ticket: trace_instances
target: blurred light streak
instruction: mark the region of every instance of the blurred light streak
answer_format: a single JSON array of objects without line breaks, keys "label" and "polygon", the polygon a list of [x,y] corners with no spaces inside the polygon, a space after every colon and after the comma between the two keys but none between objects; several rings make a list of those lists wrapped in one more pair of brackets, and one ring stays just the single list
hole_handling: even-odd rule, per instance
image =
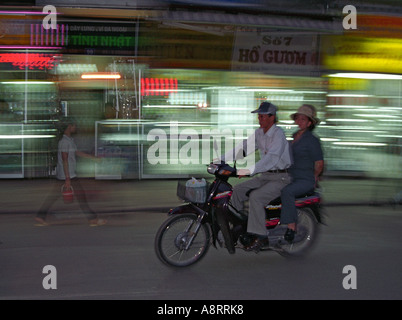
[{"label": "blurred light streak", "polygon": [[[11,11],[1,10],[0,13],[1,14],[22,15],[48,15],[48,12],[36,11]],[[55,12],[55,14],[59,14],[61,13]]]},{"label": "blurred light streak", "polygon": [[374,106],[370,106],[354,105],[327,105],[326,108],[332,108],[349,109],[359,109],[377,108]]},{"label": "blurred light streak", "polygon": [[356,141],[358,142],[333,142],[333,144],[338,145],[358,146],[386,146],[389,144],[383,143],[374,143],[364,142],[360,142]]},{"label": "blurred light streak", "polygon": [[167,109],[180,108],[196,108],[199,106],[183,105],[144,105],[143,108],[163,108]]},{"label": "blurred light streak", "polygon": [[55,46],[35,46],[17,45],[0,45],[0,49],[37,49],[35,50],[44,49],[48,49],[59,50],[63,49],[63,47]]},{"label": "blurred light streak", "polygon": [[289,89],[265,89],[263,88],[259,89],[255,89],[252,88],[248,89],[240,89],[237,91],[246,92],[296,92],[297,94],[297,91]]},{"label": "blurred light streak", "polygon": [[358,97],[356,98],[363,97],[373,97],[373,95],[363,94],[351,94],[341,93],[338,93],[334,94],[329,94],[326,96],[331,97]]},{"label": "blurred light streak", "polygon": [[376,80],[402,80],[402,75],[389,74],[373,73],[338,73],[334,74],[330,74],[329,77],[351,78],[361,79]]},{"label": "blurred light streak", "polygon": [[340,141],[340,139],[334,138],[320,138],[321,141],[331,142]]},{"label": "blurred light streak", "polygon": [[356,119],[327,119],[327,121],[340,122],[369,122],[373,120]]},{"label": "blurred light streak", "polygon": [[209,107],[208,110],[213,110],[230,111],[248,111],[249,109],[250,108],[242,107]]},{"label": "blurred light streak", "polygon": [[83,73],[81,76],[82,79],[102,80],[114,80],[122,78],[120,77],[122,76],[118,73],[117,73],[97,72],[95,73]]},{"label": "blurred light streak", "polygon": [[2,84],[29,84],[35,85],[40,84],[55,84],[54,82],[48,81],[7,81],[5,82],[0,82]]},{"label": "blurred light streak", "polygon": [[56,136],[54,135],[0,135],[0,139],[31,139],[48,138],[53,138]]},{"label": "blurred light streak", "polygon": [[371,130],[367,130],[351,129],[335,129],[336,131],[343,132],[360,133],[385,133],[388,131]]},{"label": "blurred light streak", "polygon": [[388,115],[380,114],[382,115],[374,114],[352,114],[355,116],[363,117],[374,118],[378,117],[387,118],[398,118],[400,117],[392,115]]},{"label": "blurred light streak", "polygon": [[382,137],[391,138],[395,138],[402,139],[402,135],[374,135],[377,137]]}]

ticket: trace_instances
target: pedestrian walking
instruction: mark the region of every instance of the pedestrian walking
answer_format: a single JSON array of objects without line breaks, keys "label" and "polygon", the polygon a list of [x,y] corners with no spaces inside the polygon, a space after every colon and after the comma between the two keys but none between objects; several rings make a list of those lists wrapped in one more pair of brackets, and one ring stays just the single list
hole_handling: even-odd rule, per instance
[{"label": "pedestrian walking", "polygon": [[62,195],[62,188],[72,191],[79,204],[82,211],[87,215],[90,226],[98,226],[106,224],[106,220],[98,218],[97,214],[89,207],[86,197],[85,191],[76,172],[76,156],[96,160],[100,159],[96,157],[78,150],[73,138],[73,136],[77,130],[77,126],[75,120],[69,117],[65,117],[60,122],[60,130],[63,135],[58,144],[58,150],[56,172],[56,179],[53,183],[52,189],[41,206],[35,218],[36,226],[48,226],[49,224],[46,219],[48,212],[51,207]]}]

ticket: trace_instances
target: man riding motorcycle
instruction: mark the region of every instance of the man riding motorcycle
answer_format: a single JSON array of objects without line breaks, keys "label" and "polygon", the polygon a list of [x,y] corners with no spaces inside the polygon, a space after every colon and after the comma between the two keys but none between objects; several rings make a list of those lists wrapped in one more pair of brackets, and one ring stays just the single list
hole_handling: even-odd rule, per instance
[{"label": "man riding motorcycle", "polygon": [[[267,102],[262,102],[258,108],[251,113],[258,113],[258,119],[260,126],[252,135],[243,141],[232,150],[221,156],[220,160],[236,160],[236,155],[239,154],[239,150],[243,150],[243,155],[246,156],[257,150],[260,152],[260,160],[248,169],[238,169],[236,174],[240,177],[247,176],[256,176],[235,186],[234,186],[231,200],[231,206],[240,213],[244,208],[244,201],[249,200],[249,209],[247,230],[254,238],[250,245],[246,246],[244,250],[258,252],[264,247],[268,246],[268,240],[265,215],[265,206],[272,200],[280,196],[282,188],[290,183],[290,177],[288,173],[288,169],[291,165],[291,157],[289,148],[289,144],[282,129],[276,126],[277,119],[276,115],[277,107],[271,103]],[[251,145],[256,147],[254,149],[246,148]]]}]

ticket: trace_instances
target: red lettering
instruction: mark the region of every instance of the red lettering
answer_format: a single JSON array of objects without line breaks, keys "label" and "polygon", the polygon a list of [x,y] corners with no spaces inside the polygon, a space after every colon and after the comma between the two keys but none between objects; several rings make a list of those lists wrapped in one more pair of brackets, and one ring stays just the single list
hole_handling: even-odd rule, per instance
[{"label": "red lettering", "polygon": [[141,78],[141,96],[144,96],[145,94],[145,85],[144,78]]},{"label": "red lettering", "polygon": [[155,80],[155,95],[159,95],[160,91],[159,93],[159,80],[157,77]]},{"label": "red lettering", "polygon": [[142,78],[141,81],[141,96],[158,95],[162,95],[160,96],[171,94],[169,93],[177,92],[178,88],[178,80],[176,79],[170,78]]},{"label": "red lettering", "polygon": [[151,78],[150,81],[150,89],[151,95],[154,95],[154,78]]},{"label": "red lettering", "polygon": [[14,66],[22,70],[28,67],[30,70],[37,69],[43,70],[46,69],[53,69],[55,62],[55,57],[60,56],[60,55],[39,54],[33,53],[27,53],[29,54],[21,53],[6,53],[4,54],[0,54],[0,63],[10,63]]},{"label": "red lettering", "polygon": [[145,79],[146,87],[146,95],[149,95],[149,79],[147,78]]}]

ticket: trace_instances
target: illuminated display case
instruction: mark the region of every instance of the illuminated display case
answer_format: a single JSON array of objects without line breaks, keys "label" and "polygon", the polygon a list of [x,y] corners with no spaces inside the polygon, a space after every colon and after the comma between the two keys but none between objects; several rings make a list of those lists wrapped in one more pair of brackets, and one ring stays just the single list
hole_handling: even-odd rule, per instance
[{"label": "illuminated display case", "polygon": [[2,124],[0,127],[0,178],[24,178],[24,172],[23,165],[24,161],[23,154],[23,140],[21,136],[23,125],[19,124]]},{"label": "illuminated display case", "polygon": [[[28,61],[37,62],[36,58],[29,54],[25,55],[25,65],[21,65],[22,72],[17,65],[15,71],[3,74],[3,78],[13,76],[20,79],[6,80],[0,81],[0,92],[1,96],[0,107],[0,141],[1,145],[0,152],[0,178],[23,178],[46,177],[50,176],[53,170],[54,154],[57,142],[56,131],[53,119],[59,110],[57,85],[54,81],[40,80],[30,80],[30,77],[43,77],[43,72],[34,65],[29,67]],[[18,56],[13,56],[13,59],[18,59]],[[10,58],[8,63],[12,64]]]},{"label": "illuminated display case", "polygon": [[136,121],[114,120],[96,121],[95,128],[95,150],[97,156],[103,159],[95,165],[95,179],[138,179],[141,177],[140,170],[140,160],[141,124]]},{"label": "illuminated display case", "polygon": [[2,124],[0,127],[0,178],[20,178],[47,177],[51,175],[55,165],[56,154],[57,150],[55,129],[49,128],[47,124],[42,125],[34,124]]}]

